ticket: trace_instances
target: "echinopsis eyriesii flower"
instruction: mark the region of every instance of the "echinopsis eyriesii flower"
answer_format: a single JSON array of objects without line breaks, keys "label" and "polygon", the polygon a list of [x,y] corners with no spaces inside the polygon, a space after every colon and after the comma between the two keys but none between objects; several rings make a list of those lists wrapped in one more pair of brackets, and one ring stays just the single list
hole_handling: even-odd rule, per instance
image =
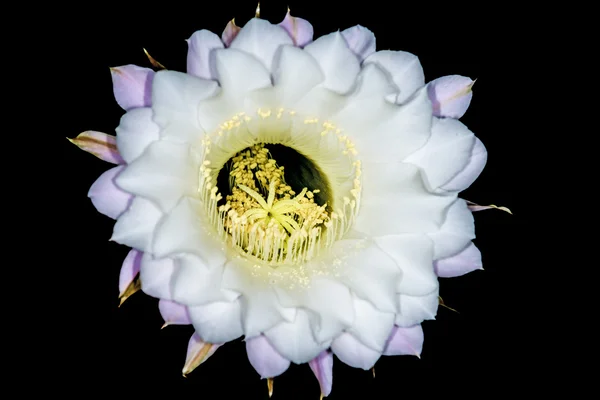
[{"label": "echinopsis eyriesii flower", "polygon": [[471,241],[475,237],[472,211],[496,206],[479,206],[457,197],[478,177],[488,159],[485,147],[460,120],[471,100],[473,80],[459,75],[441,77],[425,84],[423,70],[417,56],[403,51],[376,51],[374,33],[360,25],[314,39],[310,22],[289,15],[278,25],[256,17],[239,29],[232,20],[220,36],[206,30],[195,31],[188,40],[187,73],[168,71],[151,58],[158,71],[131,65],[111,68],[115,98],[125,112],[114,136],[90,130],[71,140],[81,148],[117,166],[102,174],[88,192],[96,210],[116,220],[112,240],[132,248],[123,263],[119,283],[121,301],[139,290],[160,299],[159,310],[166,324],[192,324],[195,331],[189,342],[183,373],[188,374],[227,342],[244,337],[249,361],[272,391],[272,379],[286,371],[291,363],[308,363],[320,383],[322,397],[331,393],[333,356],[353,367],[369,370],[382,355],[419,355],[423,345],[422,321],[435,318],[439,303],[438,277],[455,277],[481,268],[481,254]]}]

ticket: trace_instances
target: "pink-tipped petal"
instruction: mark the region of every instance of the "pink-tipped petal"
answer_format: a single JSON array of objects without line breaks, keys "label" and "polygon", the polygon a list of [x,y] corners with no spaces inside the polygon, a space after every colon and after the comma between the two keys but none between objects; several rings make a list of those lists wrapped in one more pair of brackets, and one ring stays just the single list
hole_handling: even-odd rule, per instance
[{"label": "pink-tipped petal", "polygon": [[331,347],[333,352],[341,361],[350,366],[356,368],[361,368],[365,370],[370,370],[382,354],[364,345],[352,335],[348,333],[342,333],[332,342]]},{"label": "pink-tipped petal", "polygon": [[102,160],[115,164],[123,164],[124,161],[118,151],[115,136],[109,135],[105,133],[94,131],[86,131],[81,133],[74,139],[66,138],[72,143],[79,147],[81,149],[89,153],[94,155]]},{"label": "pink-tipped petal", "polygon": [[208,359],[222,344],[213,344],[202,341],[197,333],[194,333],[190,339],[187,351],[185,364],[181,373],[185,376],[193,371],[197,367]]},{"label": "pink-tipped petal", "polygon": [[131,249],[124,260],[120,271],[119,280],[119,296],[123,296],[126,290],[133,281],[138,274],[140,270],[143,253],[137,250]]},{"label": "pink-tipped petal", "polygon": [[484,206],[468,201],[467,200],[468,209],[472,212],[473,212],[492,209],[497,209],[508,213],[512,215],[512,213],[510,209],[506,207],[502,206],[497,206],[493,204]]},{"label": "pink-tipped petal", "polygon": [[148,68],[144,68],[133,65],[127,65],[123,66],[110,68],[113,85],[113,90],[116,101],[125,111],[135,108],[151,106],[151,100],[152,82],[154,75],[154,71]]},{"label": "pink-tipped petal", "polygon": [[484,169],[487,161],[487,150],[481,141],[477,138],[475,138],[475,142],[470,154],[470,158],[467,165],[455,176],[448,182],[441,187],[443,189],[447,191],[462,191],[466,189],[474,182]]},{"label": "pink-tipped petal", "polygon": [[428,94],[433,106],[433,116],[443,117],[461,118],[467,110],[470,104],[472,97],[472,87],[474,83],[470,78],[458,75],[451,75],[438,78],[432,81],[428,85]]},{"label": "pink-tipped petal", "polygon": [[460,276],[478,269],[482,269],[482,265],[481,254],[478,248],[471,242],[464,250],[453,256],[435,261],[434,264],[434,270],[439,277],[455,277]]},{"label": "pink-tipped petal", "polygon": [[286,371],[290,365],[290,361],[279,354],[271,345],[266,337],[262,335],[260,335],[246,340],[246,349],[248,358],[251,364],[261,377],[261,379],[276,377]]},{"label": "pink-tipped petal", "polygon": [[232,19],[226,26],[222,34],[221,39],[226,48],[227,47],[228,47],[235,38],[241,29],[241,28],[236,25],[235,23],[235,19]]},{"label": "pink-tipped petal", "polygon": [[389,338],[383,353],[383,355],[389,356],[398,355],[414,355],[420,358],[424,339],[423,331],[420,324],[410,327],[403,328],[401,327],[395,326]]},{"label": "pink-tipped petal", "polygon": [[188,312],[188,308],[186,306],[172,301],[161,299],[158,305],[160,313],[162,317],[165,322],[164,326],[171,325],[190,325],[191,323]]},{"label": "pink-tipped petal", "polygon": [[224,48],[223,42],[217,35],[207,30],[201,30],[194,33],[188,40],[187,69],[187,73],[203,79],[216,79],[216,73],[214,65],[214,56],[211,56],[214,49]]},{"label": "pink-tipped petal", "polygon": [[115,178],[124,168],[124,166],[117,166],[103,173],[92,185],[89,190],[88,195],[96,209],[101,213],[113,219],[116,219],[127,210],[132,200],[133,196],[117,187],[115,184]]},{"label": "pink-tipped petal", "polygon": [[301,18],[293,17],[290,13],[289,8],[283,21],[278,25],[286,30],[289,35],[292,39],[295,46],[302,47],[311,42],[313,38],[314,30],[312,26],[308,21]]},{"label": "pink-tipped petal", "polygon": [[350,49],[358,58],[360,62],[361,62],[370,55],[374,53],[376,49],[376,42],[375,35],[368,29],[360,25],[356,25],[341,32],[341,33]]},{"label": "pink-tipped petal", "polygon": [[332,382],[333,354],[326,350],[321,353],[321,354],[309,362],[309,366],[315,375],[318,380],[321,392],[321,396],[324,397],[328,396],[331,392],[332,388]]}]

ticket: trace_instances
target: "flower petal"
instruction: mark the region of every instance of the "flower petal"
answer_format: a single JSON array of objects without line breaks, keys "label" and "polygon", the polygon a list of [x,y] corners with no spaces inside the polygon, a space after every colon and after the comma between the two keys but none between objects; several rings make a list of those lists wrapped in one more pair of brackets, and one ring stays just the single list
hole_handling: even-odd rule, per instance
[{"label": "flower petal", "polygon": [[124,162],[117,148],[115,137],[101,132],[93,131],[86,131],[81,133],[74,139],[66,138],[72,143],[79,147],[81,149],[89,153],[94,155],[102,160],[115,164],[123,164]]},{"label": "flower petal", "polygon": [[251,364],[261,377],[261,379],[272,378],[280,375],[288,369],[290,365],[290,361],[280,355],[271,345],[266,337],[262,335],[260,335],[246,340],[246,349],[248,358]]},{"label": "flower petal", "polygon": [[191,321],[199,336],[203,340],[212,343],[225,343],[238,338],[243,334],[243,330],[241,320],[241,308],[238,300],[231,302],[227,301],[210,303],[206,305],[189,307],[189,313]]},{"label": "flower petal", "polygon": [[433,105],[433,115],[441,117],[461,118],[464,115],[470,104],[472,97],[472,87],[474,83],[470,78],[458,75],[451,75],[438,78],[428,83],[428,93]]},{"label": "flower petal", "polygon": [[460,276],[478,269],[482,269],[481,253],[477,247],[471,242],[464,250],[453,256],[437,260],[434,264],[435,273],[440,277],[453,277]]},{"label": "flower petal", "polygon": [[306,52],[296,47],[288,46],[283,46],[280,51],[276,56],[273,69],[273,78],[275,89],[280,93],[279,97],[283,105],[293,106],[295,102],[304,96],[313,88],[323,82],[325,78],[316,60]]},{"label": "flower petal", "polygon": [[150,144],[159,139],[159,128],[154,122],[152,109],[148,108],[136,108],[124,114],[120,121],[120,123],[116,130],[117,135],[116,142],[118,150],[125,162],[130,163],[139,157]]},{"label": "flower petal", "polygon": [[346,42],[348,47],[356,56],[361,63],[368,57],[376,51],[376,39],[374,34],[368,29],[360,25],[356,25],[341,32],[342,35]]},{"label": "flower petal", "polygon": [[344,94],[351,90],[355,82],[357,76],[360,70],[360,66],[358,60],[352,52],[347,46],[344,38],[338,31],[319,38],[305,47],[304,49],[316,59],[320,66],[325,76],[324,87],[337,93]]},{"label": "flower petal", "polygon": [[483,170],[487,161],[487,150],[481,141],[476,137],[471,151],[469,160],[466,166],[448,182],[444,184],[441,188],[446,191],[462,191],[468,188],[477,178]]},{"label": "flower petal", "polygon": [[163,211],[167,212],[172,209],[183,196],[195,194],[198,180],[198,171],[199,161],[195,155],[188,146],[162,140],[150,144],[144,153],[130,164],[116,179],[117,185],[127,191],[155,202]]},{"label": "flower petal", "polygon": [[196,332],[189,340],[185,364],[181,373],[185,376],[193,371],[197,367],[208,359],[222,345],[220,344],[205,343]]},{"label": "flower petal", "polygon": [[394,327],[385,347],[383,354],[387,356],[402,355],[415,355],[419,357],[421,353],[424,339],[423,330],[421,325],[417,325],[404,328],[396,326]]},{"label": "flower petal", "polygon": [[187,254],[179,257],[175,264],[179,267],[174,273],[172,279],[172,287],[173,299],[177,302],[189,306],[199,306],[217,301],[234,300],[237,296],[230,298],[221,290],[221,282],[223,274],[223,262],[220,264],[206,264],[198,257]]},{"label": "flower petal", "polygon": [[300,18],[291,16],[289,8],[283,21],[281,23],[277,24],[286,30],[286,31],[292,39],[294,45],[299,47],[303,47],[312,41],[314,31],[312,26],[307,20]]},{"label": "flower petal", "polygon": [[153,203],[145,199],[139,197],[135,197],[127,211],[120,215],[113,229],[111,240],[116,242],[145,252],[149,251],[155,226],[163,214]]},{"label": "flower petal", "polygon": [[433,191],[448,183],[463,170],[468,166],[475,141],[475,137],[471,131],[463,124],[457,120],[446,118],[444,119],[434,118],[432,126],[432,133],[430,138],[427,143],[423,147],[407,157],[405,161],[418,166],[424,171],[424,177],[429,187]]},{"label": "flower petal", "polygon": [[133,281],[138,274],[140,270],[141,266],[141,261],[143,253],[133,249],[132,248],[127,255],[124,260],[120,271],[119,280],[119,298],[123,295],[128,287]]},{"label": "flower petal", "polygon": [[133,196],[117,187],[115,184],[115,177],[119,175],[125,166],[117,166],[105,172],[93,183],[88,192],[88,196],[91,200],[95,208],[101,213],[111,218],[116,219],[124,212],[125,212],[131,203]]},{"label": "flower petal", "polygon": [[395,319],[395,324],[401,327],[409,327],[420,323],[424,320],[430,320],[435,319],[439,303],[438,295],[440,290],[436,289],[431,293],[424,296],[412,296],[400,294],[399,296],[400,313],[396,314]]},{"label": "flower petal", "polygon": [[395,100],[398,103],[403,103],[420,88],[425,84],[423,69],[419,61],[418,57],[410,53],[402,51],[397,51],[385,50],[374,53],[365,60],[365,64],[374,63],[388,73],[391,79],[397,87],[399,91]]},{"label": "flower petal", "polygon": [[179,268],[172,259],[168,258],[159,259],[155,258],[149,253],[143,253],[140,272],[141,288],[143,292],[153,297],[168,300],[173,300],[173,294],[172,281],[175,274]]},{"label": "flower petal", "polygon": [[252,18],[240,31],[231,44],[229,48],[241,50],[255,57],[263,63],[267,70],[271,71],[275,53],[280,46],[285,45],[293,45],[292,39],[281,26],[274,25],[264,19]]},{"label": "flower petal", "polygon": [[363,344],[379,352],[383,351],[387,339],[394,325],[394,313],[383,312],[375,308],[370,302],[363,300],[354,295],[353,303],[355,311],[355,319],[352,327],[346,331],[351,334]]},{"label": "flower petal", "polygon": [[324,397],[328,396],[331,392],[332,386],[332,380],[333,376],[332,372],[333,366],[333,354],[328,351],[323,351],[321,354],[309,362],[309,366],[318,380],[321,392],[321,396]]},{"label": "flower petal", "polygon": [[474,229],[474,220],[471,211],[469,210],[465,201],[457,198],[447,211],[445,221],[439,230],[435,230],[429,233],[429,237],[434,241],[434,260],[450,257],[465,249],[475,236]]},{"label": "flower petal", "polygon": [[187,306],[172,301],[161,299],[158,305],[160,313],[162,317],[165,322],[164,326],[169,325],[188,325],[192,323],[189,317],[188,310]]},{"label": "flower petal", "polygon": [[307,310],[299,309],[293,322],[284,321],[264,333],[276,350],[284,357],[297,364],[305,363],[311,360],[317,356],[331,345],[329,341],[322,343],[317,343],[311,333],[309,316]]},{"label": "flower petal", "polygon": [[199,78],[208,79],[216,79],[216,71],[214,63],[214,49],[224,48],[224,44],[217,35],[207,30],[198,30],[188,40],[187,69],[187,73]]},{"label": "flower petal", "polygon": [[364,345],[352,335],[348,333],[343,333],[334,340],[331,345],[331,348],[333,352],[341,361],[350,366],[356,368],[361,368],[365,370],[371,369],[382,354]]},{"label": "flower petal", "polygon": [[152,93],[152,83],[155,72],[148,68],[144,68],[133,65],[127,65],[123,66],[110,68],[113,85],[113,90],[116,101],[123,109],[127,111],[134,108],[145,107],[151,106],[152,102],[151,91]]},{"label": "flower petal", "polygon": [[224,30],[222,34],[221,38],[225,46],[225,47],[229,47],[231,43],[235,38],[241,29],[241,28],[236,25],[234,19],[230,20],[232,21],[229,21]]}]

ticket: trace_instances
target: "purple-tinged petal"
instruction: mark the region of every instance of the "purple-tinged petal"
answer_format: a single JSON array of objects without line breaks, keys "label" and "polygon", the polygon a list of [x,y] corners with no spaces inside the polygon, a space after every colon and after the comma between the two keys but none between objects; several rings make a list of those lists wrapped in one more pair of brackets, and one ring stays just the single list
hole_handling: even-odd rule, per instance
[{"label": "purple-tinged petal", "polygon": [[236,25],[235,23],[235,19],[232,19],[227,25],[222,34],[221,38],[223,43],[224,43],[225,47],[228,47],[235,38],[241,29],[241,28]]},{"label": "purple-tinged petal", "polygon": [[187,351],[185,364],[182,371],[184,377],[209,358],[222,344],[213,344],[202,341],[197,333],[194,333],[190,339]]},{"label": "purple-tinged petal", "polygon": [[81,149],[89,153],[94,155],[102,160],[115,164],[123,164],[124,161],[117,150],[116,137],[108,134],[96,131],[86,131],[81,133],[74,139],[66,138],[72,143],[79,147]]},{"label": "purple-tinged petal", "polygon": [[124,260],[120,271],[119,280],[119,297],[123,296],[125,292],[130,285],[134,280],[138,274],[140,270],[143,253],[137,250],[131,249]]},{"label": "purple-tinged petal", "polygon": [[163,327],[170,325],[190,325],[191,323],[188,312],[188,308],[184,305],[172,301],[161,299],[158,305],[160,313],[162,317],[165,322]]},{"label": "purple-tinged petal", "polygon": [[361,368],[365,370],[370,370],[382,354],[366,346],[349,333],[343,333],[332,342],[331,347],[333,352],[341,361],[350,366],[356,368]]},{"label": "purple-tinged petal", "polygon": [[481,253],[473,243],[470,243],[464,250],[453,256],[435,261],[434,264],[434,270],[439,277],[453,277],[460,276],[478,269],[482,269]]},{"label": "purple-tinged petal", "polygon": [[466,166],[455,176],[449,181],[441,187],[443,190],[450,191],[462,191],[469,187],[477,178],[485,167],[487,160],[487,150],[481,141],[476,137],[471,151],[469,160]]},{"label": "purple-tinged petal", "polygon": [[248,358],[251,364],[261,377],[261,379],[276,377],[286,371],[290,365],[290,361],[279,354],[271,345],[266,337],[262,335],[260,335],[246,340],[246,349]]},{"label": "purple-tinged petal", "polygon": [[126,66],[115,67],[110,69],[112,78],[114,95],[117,102],[125,111],[129,110],[133,108],[146,107],[151,106],[151,100],[152,82],[155,72],[148,68],[144,68],[133,65],[124,65]]},{"label": "purple-tinged petal", "polygon": [[433,115],[440,117],[460,118],[464,115],[470,104],[472,97],[472,86],[476,82],[467,77],[456,75],[442,76],[428,83],[428,94],[433,106]]},{"label": "purple-tinged petal", "polygon": [[88,195],[96,209],[101,213],[113,219],[117,219],[121,214],[127,210],[133,197],[132,195],[122,190],[115,185],[115,177],[126,167],[122,166],[117,166],[103,173],[92,185],[89,190]]},{"label": "purple-tinged petal", "polygon": [[414,355],[420,358],[424,339],[423,331],[420,324],[410,327],[403,328],[401,327],[395,326],[389,338],[383,353],[383,355],[389,356],[398,355]]},{"label": "purple-tinged petal", "polygon": [[286,30],[289,35],[292,39],[295,46],[302,47],[311,42],[313,38],[314,30],[311,24],[307,20],[300,18],[291,16],[289,7],[287,13],[284,19],[279,25]]},{"label": "purple-tinged petal", "polygon": [[321,392],[321,398],[328,396],[331,392],[332,386],[332,382],[333,354],[326,350],[321,353],[321,354],[309,362],[309,366],[317,378],[318,379]]},{"label": "purple-tinged petal", "polygon": [[194,33],[187,41],[188,45],[187,64],[187,73],[200,78],[207,79],[216,79],[216,72],[214,62],[215,62],[214,57],[210,55],[212,54],[214,49],[224,48],[222,40],[215,34],[207,30],[201,30]]},{"label": "purple-tinged petal", "polygon": [[360,25],[357,25],[340,32],[346,41],[348,47],[358,58],[360,62],[376,51],[376,39],[374,34],[368,29]]},{"label": "purple-tinged petal", "polygon": [[467,200],[468,209],[472,212],[485,210],[492,209],[496,209],[504,211],[512,215],[512,213],[510,209],[506,207],[502,206],[497,206],[492,204],[490,205],[484,206],[468,201]]}]

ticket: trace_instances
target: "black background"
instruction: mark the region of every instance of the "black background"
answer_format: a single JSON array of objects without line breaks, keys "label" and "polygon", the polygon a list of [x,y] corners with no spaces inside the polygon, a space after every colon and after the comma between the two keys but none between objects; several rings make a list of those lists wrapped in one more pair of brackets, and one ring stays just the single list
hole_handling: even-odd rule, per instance
[{"label": "black background", "polygon": [[[69,209],[59,213],[61,228],[67,234],[60,239],[61,266],[54,276],[60,282],[64,315],[56,318],[55,325],[59,327],[56,357],[64,362],[47,367],[58,373],[49,392],[90,391],[122,398],[137,394],[184,395],[188,398],[225,398],[241,396],[252,399],[267,399],[266,381],[261,381],[247,360],[244,343],[239,339],[221,348],[186,379],[181,376],[188,340],[194,328],[174,325],[161,330],[162,321],[157,308],[157,300],[139,292],[118,309],[118,272],[128,249],[109,241],[114,221],[96,212],[86,195],[95,178],[112,166],[80,150],[64,139],[89,129],[113,134],[123,112],[114,101],[109,67],[130,64],[150,67],[142,47],[169,69],[184,71],[187,51],[185,40],[197,29],[208,29],[219,34],[233,16],[240,27],[254,14],[255,2],[165,2],[154,5],[104,2],[69,4],[53,26],[53,58],[60,61],[60,94],[70,101],[50,123],[61,128],[52,131],[60,147],[64,188],[61,203]],[[424,322],[425,340],[422,357],[384,357],[376,363],[376,379],[370,372],[351,368],[335,359],[332,399],[400,398],[410,393],[428,397],[483,396],[517,389],[525,379],[530,363],[527,353],[527,333],[522,324],[521,277],[530,266],[523,257],[524,219],[527,212],[519,185],[528,170],[523,168],[520,146],[515,145],[525,133],[518,123],[515,90],[519,85],[519,64],[512,32],[520,23],[516,15],[491,6],[484,11],[457,4],[440,9],[425,3],[419,11],[398,2],[317,3],[289,0],[293,15],[310,20],[317,36],[360,24],[374,31],[378,49],[406,50],[419,56],[427,81],[452,73],[477,78],[473,100],[462,121],[481,139],[488,149],[488,164],[479,178],[461,197],[483,204],[503,205],[511,208],[515,215],[493,210],[475,213],[477,244],[483,255],[484,271],[477,271],[462,277],[441,280],[441,297],[459,314],[440,307],[437,320]],[[293,366],[275,381],[274,399],[319,399],[318,383],[307,365]],[[263,0],[260,16],[276,24],[285,16],[287,3]]]}]

